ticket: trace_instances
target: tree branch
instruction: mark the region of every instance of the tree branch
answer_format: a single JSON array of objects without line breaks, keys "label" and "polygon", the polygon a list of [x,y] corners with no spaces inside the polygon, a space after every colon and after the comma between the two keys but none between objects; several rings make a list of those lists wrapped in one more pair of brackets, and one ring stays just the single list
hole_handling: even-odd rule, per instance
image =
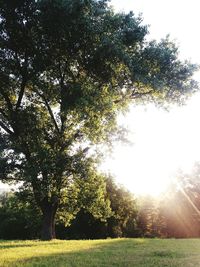
[{"label": "tree branch", "polygon": [[26,84],[26,80],[24,77],[22,81],[21,87],[18,98],[16,105],[16,109],[17,111],[20,107],[24,93]]},{"label": "tree branch", "polygon": [[4,129],[2,130],[5,130],[8,134],[12,135],[15,133],[11,131],[4,123],[0,121],[0,127]]},{"label": "tree branch", "polygon": [[45,103],[45,107],[46,106],[50,116],[56,129],[59,134],[60,132],[60,131],[57,123],[55,119],[54,115],[48,102],[44,95],[40,93],[37,91],[37,93],[44,101]]},{"label": "tree branch", "polygon": [[134,91],[131,95],[131,99],[135,99],[146,95],[151,95],[149,94],[153,93],[154,90],[151,90],[147,92],[135,92],[134,94]]},{"label": "tree branch", "polygon": [[20,90],[18,98],[16,105],[16,110],[18,110],[21,104],[24,93],[27,80],[27,60],[28,60],[27,56],[27,52],[25,50],[24,60],[24,64],[22,65],[20,64],[20,60],[18,56],[17,52],[15,52],[15,58],[17,62],[18,66],[19,69],[22,77],[22,81]]}]

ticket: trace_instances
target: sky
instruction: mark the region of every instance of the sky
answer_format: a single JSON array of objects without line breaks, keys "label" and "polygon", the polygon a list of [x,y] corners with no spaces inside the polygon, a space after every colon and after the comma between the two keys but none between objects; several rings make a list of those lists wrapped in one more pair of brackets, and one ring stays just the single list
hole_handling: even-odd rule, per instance
[{"label": "sky", "polygon": [[200,21],[199,10],[199,0],[183,0],[185,1],[177,0],[122,0],[124,1],[116,0],[112,0],[111,4],[115,9],[116,11],[120,11],[129,12],[131,9],[135,15],[142,13],[143,21],[145,25],[149,25],[150,36],[154,39],[159,39],[164,37],[168,34],[170,34],[171,38],[176,41],[180,48],[181,56],[185,58],[194,60],[196,62],[200,62],[200,56],[199,49],[200,45],[199,30]]},{"label": "sky", "polygon": [[[190,99],[185,106],[181,107],[174,106],[169,112],[156,108],[152,105],[137,107],[132,106],[129,113],[124,117],[120,117],[119,121],[127,126],[130,131],[129,137],[133,144],[128,146],[116,144],[113,151],[112,155],[108,157],[102,168],[109,171],[115,176],[117,181],[125,186],[131,191],[137,194],[148,194],[157,195],[163,192],[176,176],[179,169],[186,171],[190,171],[195,161],[200,161],[200,125],[199,121],[200,109],[200,95],[198,94]],[[199,27],[200,23],[199,8],[199,0],[184,1],[176,0],[170,0],[166,1],[154,0],[149,1],[145,0],[112,0],[111,5],[118,11],[129,12],[131,9],[135,15],[142,13],[143,23],[149,25],[149,38],[159,40],[169,34],[171,39],[179,46],[180,58],[190,60],[194,63],[200,64],[200,54],[199,50],[200,44]],[[200,74],[196,73],[195,78],[200,81]]]}]

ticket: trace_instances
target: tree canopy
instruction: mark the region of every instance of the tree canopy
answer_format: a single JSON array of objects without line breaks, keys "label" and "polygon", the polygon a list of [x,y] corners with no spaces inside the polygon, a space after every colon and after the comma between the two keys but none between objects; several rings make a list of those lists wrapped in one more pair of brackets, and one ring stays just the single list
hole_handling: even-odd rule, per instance
[{"label": "tree canopy", "polygon": [[[95,146],[102,143],[110,143],[118,132],[116,121],[118,113],[123,110],[132,102],[139,100],[156,101],[160,103],[167,101],[181,101],[183,97],[195,91],[198,87],[192,77],[196,66],[187,62],[181,62],[178,57],[178,50],[174,43],[170,41],[168,37],[159,42],[153,41],[149,42],[145,39],[148,32],[147,27],[142,25],[142,19],[133,14],[115,13],[108,5],[108,1],[104,0],[0,0],[0,150],[0,177],[3,182],[21,182],[22,186],[31,189],[44,217],[42,239],[53,239],[53,227],[55,215],[58,209],[64,192],[69,196],[73,185],[91,179],[92,183],[102,179],[96,170],[97,160]],[[104,202],[103,185],[96,202]]]}]

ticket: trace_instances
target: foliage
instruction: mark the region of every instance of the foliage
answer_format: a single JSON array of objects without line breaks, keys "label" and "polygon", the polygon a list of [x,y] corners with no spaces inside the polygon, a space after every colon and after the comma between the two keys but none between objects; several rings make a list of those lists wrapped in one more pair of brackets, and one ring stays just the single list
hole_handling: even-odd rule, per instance
[{"label": "foliage", "polygon": [[160,217],[161,215],[164,223],[163,226],[161,230],[161,236],[168,237],[184,238],[199,237],[200,235],[199,227],[200,227],[199,219],[199,215],[192,206],[192,205],[188,200],[186,196],[180,191],[179,191],[174,194],[172,194],[170,198],[165,199],[160,207]]},{"label": "foliage", "polygon": [[133,194],[123,187],[116,184],[116,182],[110,177],[107,178],[107,183],[106,183],[108,199],[110,200],[111,210],[112,208],[113,215],[107,219],[107,226],[108,236],[111,237],[131,237],[135,236],[136,227],[137,207],[136,200],[133,195]]},{"label": "foliage", "polygon": [[90,176],[84,180],[78,179],[73,182],[70,187],[62,189],[62,194],[60,200],[60,206],[56,217],[58,222],[64,224],[65,226],[70,225],[72,219],[74,219],[79,211],[82,209],[91,214],[94,218],[102,220],[106,220],[111,214],[110,202],[106,195],[106,186],[105,177],[102,175],[97,175],[95,172],[91,173],[90,171]]},{"label": "foliage", "polygon": [[[14,193],[3,193],[0,196],[0,238],[5,239],[26,239],[41,238],[41,230],[39,226],[41,225],[42,216],[41,212],[38,208],[31,191],[27,190],[21,190]],[[58,238],[70,238],[70,234],[66,230],[66,226],[71,225],[71,221],[78,216],[80,210],[84,208],[85,212],[87,212],[94,221],[96,220],[100,222],[105,221],[107,217],[111,215],[111,210],[109,204],[109,200],[104,201],[104,195],[102,187],[103,183],[99,178],[95,184],[93,180],[90,180],[91,186],[84,182],[75,187],[75,183],[71,189],[70,194],[65,192],[62,197],[59,211],[57,212],[55,226],[58,231]],[[75,233],[73,228],[71,235],[80,238],[77,233]],[[70,195],[70,199],[66,197]],[[102,195],[102,199],[98,196]],[[93,231],[90,235],[94,235]]]},{"label": "foliage", "polygon": [[[56,212],[60,208],[63,191],[68,192],[72,185],[78,181],[86,181],[96,173],[97,161],[96,145],[100,143],[111,143],[117,132],[116,118],[119,112],[125,109],[131,100],[154,100],[160,103],[164,101],[182,101],[183,96],[191,93],[197,89],[196,83],[190,78],[197,66],[179,60],[177,48],[168,38],[162,40],[158,43],[154,41],[146,42],[147,27],[141,24],[141,19],[134,16],[132,12],[128,14],[115,14],[112,9],[108,7],[106,0],[54,0],[50,1],[44,0],[0,0],[0,148],[0,179],[5,182],[21,182],[24,187],[32,190],[36,202],[43,214],[43,239],[52,239],[54,235],[54,220]],[[98,198],[103,199],[100,191]]]},{"label": "foliage", "polygon": [[39,233],[39,227],[41,219],[41,214],[37,207],[30,204],[30,202],[20,200],[18,196],[12,193],[5,193],[0,196],[0,239],[29,239],[38,238],[40,234]]},{"label": "foliage", "polygon": [[[200,235],[200,182],[199,178],[200,172],[200,166],[199,162],[196,162],[193,167],[192,170],[188,173],[181,171],[177,174],[177,179],[173,189],[171,195],[170,199],[166,200],[163,206],[164,207],[163,212],[166,222],[166,229],[168,236],[185,237],[199,237]],[[166,208],[168,207],[173,204],[173,209]]]},{"label": "foliage", "polygon": [[193,170],[189,173],[185,173],[182,171],[177,174],[177,179],[159,201],[148,197],[144,198],[141,202],[138,207],[138,216],[137,225],[140,235],[147,236],[172,237],[182,238],[187,237],[200,237],[200,220],[200,183],[199,179],[200,171],[199,163],[195,163]]},{"label": "foliage", "polygon": [[87,211],[83,209],[81,209],[77,214],[76,216],[66,228],[63,224],[59,223],[56,226],[57,237],[60,239],[99,239],[108,237],[107,225],[107,221],[108,219],[105,221],[95,218],[92,214]]},{"label": "foliage", "polygon": [[138,202],[138,209],[137,224],[138,234],[139,236],[148,237],[159,237],[163,235],[163,234],[162,230],[165,224],[165,221],[161,215],[160,208],[161,208],[161,204],[162,202],[157,199],[147,195],[143,197],[139,197]]},{"label": "foliage", "polygon": [[[56,225],[57,237],[63,239],[97,239],[111,237],[176,237],[180,238],[189,237],[200,237],[199,226],[199,211],[200,207],[199,184],[199,164],[196,164],[192,173],[183,173],[179,174],[177,185],[173,185],[159,200],[149,196],[135,198],[132,194],[122,187],[116,184],[112,177],[107,177],[106,182],[106,197],[111,209],[106,210],[105,205],[102,210],[107,212],[103,217],[100,203],[92,205],[90,204],[98,199],[92,191],[88,191],[88,187],[87,183],[81,183],[83,191],[80,191],[81,186],[73,187],[70,193],[66,193],[65,196],[71,196],[70,200],[63,197],[64,203],[56,216]],[[15,193],[7,193],[0,196],[0,238],[9,239],[28,239],[40,237],[40,231],[39,227],[41,219],[41,213],[35,202],[31,191],[22,191]],[[92,183],[94,190],[101,189],[98,184]],[[97,206],[95,212],[89,208]]]},{"label": "foliage", "polygon": [[[98,199],[90,190],[87,198],[87,183],[82,183],[84,190],[76,194],[77,188],[70,192],[71,199],[67,203],[64,203],[61,209],[57,212],[55,226],[58,238],[65,239],[92,239],[112,237],[132,237],[136,235],[136,222],[137,212],[136,201],[131,193],[126,190],[122,187],[118,186],[112,178],[108,177],[106,180],[106,192],[108,205],[109,209],[106,210],[106,207],[102,207],[100,202],[97,204],[90,204]],[[2,197],[0,212],[2,220],[0,222],[0,238],[7,239],[29,239],[37,237],[38,239],[40,236],[40,232],[39,225],[41,221],[41,213],[36,204],[30,191],[18,191],[20,192],[11,193],[0,196]],[[92,183],[93,187],[96,186],[95,190],[101,190],[100,186],[96,183]],[[63,197],[61,201],[64,202],[67,200]],[[18,222],[18,228],[15,227],[16,221]],[[84,199],[80,199],[80,195],[84,197]],[[103,211],[107,213],[102,216]],[[8,230],[12,228],[14,232]],[[96,207],[95,212],[92,208]],[[102,201],[103,205],[106,202]],[[31,233],[31,227],[33,228]],[[16,229],[18,229],[16,234]]]},{"label": "foliage", "polygon": [[101,220],[101,218],[95,218],[92,213],[87,210],[87,205],[79,211],[69,227],[65,228],[60,224],[58,224],[57,229],[57,233],[60,238],[75,239],[95,239],[111,237],[132,237],[136,236],[136,232],[137,224],[136,226],[137,210],[136,200],[130,192],[121,186],[117,185],[115,181],[111,177],[107,177],[106,182],[106,191],[107,199],[110,203],[111,212],[106,220]]}]

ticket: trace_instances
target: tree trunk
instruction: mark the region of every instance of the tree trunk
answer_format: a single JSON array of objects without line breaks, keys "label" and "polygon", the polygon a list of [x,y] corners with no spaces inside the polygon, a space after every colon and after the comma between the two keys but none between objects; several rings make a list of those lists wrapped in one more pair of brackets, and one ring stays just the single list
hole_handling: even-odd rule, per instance
[{"label": "tree trunk", "polygon": [[52,234],[54,240],[56,238],[55,225],[55,219],[56,209],[55,209],[53,214],[53,218],[54,218],[52,221]]},{"label": "tree trunk", "polygon": [[55,218],[55,216],[53,216],[53,213],[51,209],[48,209],[44,211],[43,214],[42,230],[41,237],[42,240],[52,240],[54,238],[53,227],[54,222]]},{"label": "tree trunk", "polygon": [[41,235],[41,239],[44,240],[51,240],[55,238],[56,238],[55,231],[55,217],[57,209],[57,203],[51,204],[53,203],[47,203],[46,201],[45,205],[43,205],[42,209],[43,215],[42,230]]}]

